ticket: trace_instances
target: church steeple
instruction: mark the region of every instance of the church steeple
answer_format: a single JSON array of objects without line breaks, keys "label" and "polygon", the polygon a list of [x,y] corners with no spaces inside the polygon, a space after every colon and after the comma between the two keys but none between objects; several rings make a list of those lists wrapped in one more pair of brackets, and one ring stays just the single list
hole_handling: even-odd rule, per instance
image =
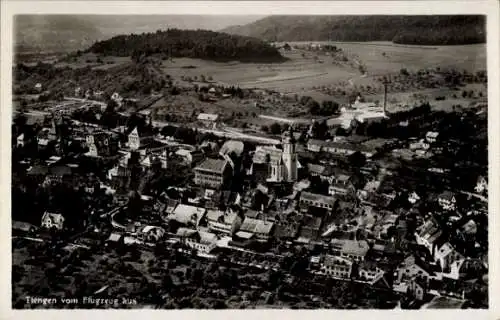
[{"label": "church steeple", "polygon": [[297,157],[295,147],[296,140],[295,140],[293,128],[291,125],[289,131],[284,135],[282,140],[283,150],[282,159],[286,174],[285,175],[285,180],[289,182],[297,181]]}]

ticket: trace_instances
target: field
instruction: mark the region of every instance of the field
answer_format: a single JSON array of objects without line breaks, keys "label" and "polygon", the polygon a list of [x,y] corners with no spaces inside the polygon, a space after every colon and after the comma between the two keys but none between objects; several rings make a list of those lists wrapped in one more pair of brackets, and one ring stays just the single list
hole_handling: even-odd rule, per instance
[{"label": "field", "polygon": [[174,77],[186,76],[190,77],[211,76],[215,81],[247,87],[254,87],[275,89],[286,92],[301,90],[313,86],[320,86],[334,82],[351,80],[358,84],[368,84],[373,82],[373,77],[386,74],[397,73],[403,68],[410,70],[439,67],[443,68],[455,68],[459,70],[465,69],[471,72],[486,69],[486,45],[444,46],[431,47],[394,45],[387,43],[378,43],[332,43],[343,49],[351,59],[364,65],[367,71],[367,76],[363,77],[357,69],[346,63],[332,63],[332,58],[311,51],[295,50],[283,53],[290,60],[283,63],[269,64],[241,64],[236,62],[222,63],[189,59],[175,59],[171,61],[164,61],[164,72]]}]

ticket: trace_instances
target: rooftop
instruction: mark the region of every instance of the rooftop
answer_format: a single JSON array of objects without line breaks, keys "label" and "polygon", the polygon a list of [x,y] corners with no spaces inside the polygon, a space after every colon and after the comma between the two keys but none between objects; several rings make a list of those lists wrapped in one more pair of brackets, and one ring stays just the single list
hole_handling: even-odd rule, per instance
[{"label": "rooftop", "polygon": [[201,113],[200,113],[197,118],[197,120],[206,121],[214,121],[218,120],[219,116],[217,114]]},{"label": "rooftop", "polygon": [[212,172],[222,174],[227,164],[226,160],[219,159],[207,158],[195,168],[195,170]]},{"label": "rooftop", "polygon": [[318,194],[313,193],[305,191],[304,190],[301,194],[300,199],[302,200],[306,200],[320,203],[327,204],[333,207],[335,203],[336,198],[335,197]]}]

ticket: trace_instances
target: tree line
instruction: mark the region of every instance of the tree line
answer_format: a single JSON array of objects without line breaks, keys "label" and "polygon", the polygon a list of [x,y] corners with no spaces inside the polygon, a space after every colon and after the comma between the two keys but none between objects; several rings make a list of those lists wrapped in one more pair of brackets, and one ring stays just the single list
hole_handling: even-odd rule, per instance
[{"label": "tree line", "polygon": [[372,16],[277,16],[268,17],[247,25],[236,27],[230,27],[226,31],[232,33],[256,37],[272,41],[392,41],[399,44],[435,45],[450,45],[478,43],[486,43],[486,21],[485,16],[464,15],[396,16],[370,15]]},{"label": "tree line", "polygon": [[202,30],[189,30],[169,29],[165,31],[158,31],[154,33],[148,33],[124,35],[120,35],[107,40],[97,42],[90,47],[88,51],[100,54],[119,56],[131,56],[134,61],[140,61],[142,58],[157,54],[166,56],[170,58],[175,57],[186,57],[213,60],[235,60],[252,62],[257,61],[271,61],[275,62],[284,60],[277,49],[262,41],[255,38],[231,35],[224,33]]}]

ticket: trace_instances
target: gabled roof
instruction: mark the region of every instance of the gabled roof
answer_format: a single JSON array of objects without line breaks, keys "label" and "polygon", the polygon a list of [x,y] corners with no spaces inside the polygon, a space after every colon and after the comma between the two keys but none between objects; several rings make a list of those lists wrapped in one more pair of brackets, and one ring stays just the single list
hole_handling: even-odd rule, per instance
[{"label": "gabled roof", "polygon": [[335,203],[336,199],[335,197],[318,194],[313,193],[305,191],[304,190],[301,194],[300,199],[303,200],[307,200],[311,201],[325,204],[329,205],[333,207]]},{"label": "gabled roof", "polygon": [[356,240],[345,240],[342,246],[341,251],[346,254],[350,254],[360,256],[365,256],[369,249],[369,246],[367,242],[363,240],[358,241]]},{"label": "gabled roof", "polygon": [[227,160],[208,158],[207,158],[195,168],[195,170],[200,171],[206,171],[215,173],[222,174],[227,164]]},{"label": "gabled roof", "polygon": [[214,121],[218,120],[219,117],[218,114],[202,113],[200,113],[197,118],[197,120],[206,121]]},{"label": "gabled roof", "polygon": [[326,255],[324,258],[323,264],[326,266],[331,266],[340,265],[351,266],[352,264],[352,262],[348,259],[343,258],[341,257],[330,255]]},{"label": "gabled roof", "polygon": [[240,228],[241,231],[251,232],[256,233],[269,234],[271,231],[274,224],[271,222],[253,218],[247,217],[246,217],[243,222]]}]

